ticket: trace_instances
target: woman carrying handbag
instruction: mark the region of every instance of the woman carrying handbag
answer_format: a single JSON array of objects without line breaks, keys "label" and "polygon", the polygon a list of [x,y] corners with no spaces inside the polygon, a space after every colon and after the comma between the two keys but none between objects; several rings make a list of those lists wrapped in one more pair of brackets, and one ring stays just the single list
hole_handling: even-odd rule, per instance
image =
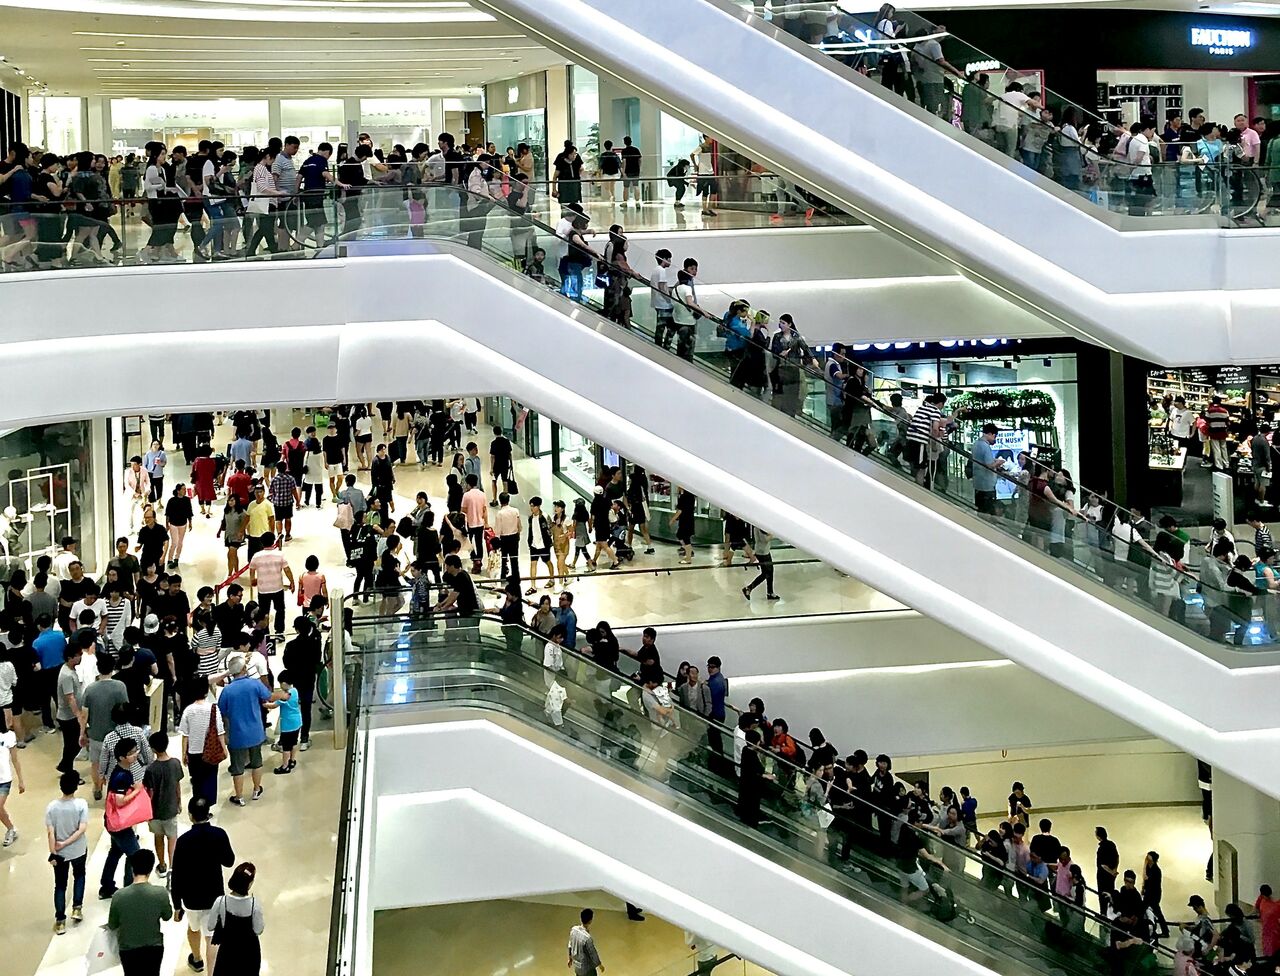
[{"label": "woman carrying handbag", "polygon": [[117,765],[110,779],[105,802],[104,822],[111,839],[111,845],[105,861],[100,881],[99,898],[103,900],[111,898],[118,889],[115,880],[115,873],[121,859],[125,858],[124,886],[131,885],[134,873],[128,868],[128,860],[140,847],[133,828],[152,819],[152,809],[149,795],[140,780],[136,782],[132,771],[138,764],[139,748],[136,740],[131,737],[118,741],[113,752]]}]

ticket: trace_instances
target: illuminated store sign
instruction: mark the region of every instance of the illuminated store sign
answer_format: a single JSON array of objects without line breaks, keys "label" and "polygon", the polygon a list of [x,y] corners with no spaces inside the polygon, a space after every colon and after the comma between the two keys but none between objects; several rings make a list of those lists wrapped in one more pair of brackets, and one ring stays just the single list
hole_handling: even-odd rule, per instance
[{"label": "illuminated store sign", "polygon": [[1245,29],[1222,29],[1198,27],[1190,27],[1190,43],[1193,47],[1206,49],[1210,55],[1235,55],[1238,51],[1252,48],[1253,31]]}]

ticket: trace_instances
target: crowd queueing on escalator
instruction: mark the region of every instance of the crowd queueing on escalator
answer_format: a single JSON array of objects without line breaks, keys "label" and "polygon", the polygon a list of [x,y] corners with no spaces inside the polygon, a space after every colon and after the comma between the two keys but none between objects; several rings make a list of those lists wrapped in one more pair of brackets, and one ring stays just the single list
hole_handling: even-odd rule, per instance
[{"label": "crowd queueing on escalator", "polygon": [[[1158,193],[1175,201],[1221,191],[1234,208],[1259,196],[1248,191],[1242,170],[1258,172],[1257,189],[1265,193],[1272,182],[1266,149],[1280,128],[1280,121],[1237,113],[1230,123],[1207,120],[1203,109],[1170,110],[1165,120],[1145,117],[1121,126],[1041,90],[1039,74],[1006,69],[994,77],[991,69],[966,70],[945,59],[943,43],[949,35],[944,24],[931,22],[884,2],[875,14],[851,12],[829,2],[789,3],[756,0],[755,13],[855,71],[878,79],[882,85],[1070,190],[1098,200],[1097,191],[1106,190],[1125,200],[1130,213],[1140,215],[1151,208]],[[988,60],[961,43],[964,61]]]}]

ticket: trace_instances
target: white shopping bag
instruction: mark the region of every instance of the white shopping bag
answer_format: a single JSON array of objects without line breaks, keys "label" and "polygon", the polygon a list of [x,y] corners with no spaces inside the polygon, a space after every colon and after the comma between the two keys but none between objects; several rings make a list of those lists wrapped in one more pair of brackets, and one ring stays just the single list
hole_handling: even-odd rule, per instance
[{"label": "white shopping bag", "polygon": [[87,971],[88,976],[108,971],[120,964],[117,935],[110,929],[103,925],[94,934],[87,955],[88,966]]}]

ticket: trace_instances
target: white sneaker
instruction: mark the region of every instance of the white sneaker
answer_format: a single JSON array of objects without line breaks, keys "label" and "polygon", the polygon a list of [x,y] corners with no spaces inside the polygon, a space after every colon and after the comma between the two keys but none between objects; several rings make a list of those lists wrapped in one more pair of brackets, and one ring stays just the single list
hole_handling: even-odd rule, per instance
[{"label": "white sneaker", "polygon": [[15,843],[19,836],[17,830],[13,828],[11,828],[6,831],[3,842],[3,847],[10,847]]}]

